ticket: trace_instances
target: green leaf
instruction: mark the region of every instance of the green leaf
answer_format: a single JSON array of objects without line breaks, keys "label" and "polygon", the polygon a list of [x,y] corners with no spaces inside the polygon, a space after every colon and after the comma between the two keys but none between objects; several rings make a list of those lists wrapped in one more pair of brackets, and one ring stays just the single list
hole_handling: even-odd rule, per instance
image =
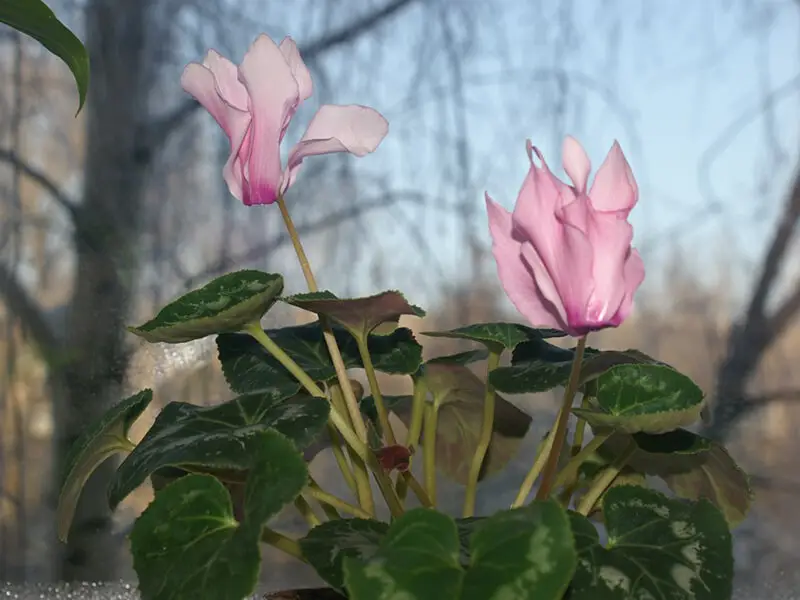
[{"label": "green leaf", "polygon": [[702,391],[691,379],[669,367],[649,364],[628,365],[613,366],[596,380],[596,395],[592,409],[576,408],[572,411],[594,427],[609,427],[628,433],[663,433],[697,422],[703,406],[704,396]]},{"label": "green leaf", "polygon": [[403,295],[397,291],[386,291],[370,297],[350,299],[340,299],[327,290],[319,292],[300,294],[282,298],[284,302],[319,315],[328,317],[346,329],[357,338],[363,338],[384,323],[393,323],[395,327],[402,315],[425,317],[425,311],[416,306],[409,304]]},{"label": "green leaf", "polygon": [[[459,483],[466,484],[471,461],[477,447],[483,419],[483,405],[486,385],[466,367],[455,364],[427,364],[423,376],[438,411],[438,424],[436,440],[436,455],[437,467],[447,476]],[[531,423],[531,418],[501,396],[496,394],[493,432],[487,455],[482,468],[480,479],[499,471],[516,455]],[[394,411],[406,426],[410,425],[410,410],[401,411],[398,406]]]},{"label": "green leaf", "polygon": [[677,496],[693,500],[704,498],[710,501],[721,510],[731,527],[738,525],[746,517],[753,499],[753,493],[747,476],[721,444],[683,429],[657,435],[640,433],[632,435],[616,434],[609,438],[600,450],[600,454],[614,453],[625,447],[632,437],[638,448],[628,462],[629,467],[647,475],[660,477]]},{"label": "green leaf", "polygon": [[[556,346],[542,339],[533,339],[517,346],[513,353],[511,366],[498,368],[492,374],[490,379],[498,390],[505,393],[534,393],[546,391],[566,384],[569,378],[575,349],[567,349]],[[637,350],[613,351],[602,351],[586,347],[581,368],[581,383],[583,384],[596,379],[614,366],[626,364],[653,364],[670,367]]]},{"label": "green leaf", "polygon": [[670,499],[657,492],[634,486],[618,486],[609,490],[602,503],[609,538],[608,547],[601,546],[597,530],[585,517],[572,513],[570,517],[579,556],[578,565],[567,598],[571,600],[627,600],[631,598],[646,598],[654,600],[723,600],[732,596],[733,561],[731,537],[724,518],[707,500],[691,503]]},{"label": "green leaf", "polygon": [[338,591],[344,591],[343,565],[345,557],[357,558],[365,561],[371,559],[377,551],[381,540],[389,529],[389,525],[383,522],[373,520],[353,518],[344,520],[334,520],[326,522],[310,530],[306,537],[299,541],[303,555],[322,579]]},{"label": "green leaf", "polygon": [[[295,380],[257,341],[247,334],[221,334],[217,339],[219,357],[227,382],[234,391],[241,393],[269,389]],[[331,361],[320,324],[316,322],[311,324],[264,331],[276,343],[316,381],[328,381],[337,377]],[[376,370],[392,374],[408,374],[417,371],[422,360],[422,348],[416,341],[411,331],[400,327],[388,336],[369,335],[368,345]],[[346,367],[351,368],[363,367],[355,340],[342,328],[334,327],[334,333]]]},{"label": "green leaf", "polygon": [[525,507],[500,512],[489,518],[476,523],[470,539],[470,551],[471,565],[465,577],[463,599],[501,598],[505,600],[561,600],[576,568],[577,555],[568,517],[563,508],[555,500],[533,502]]},{"label": "green leaf", "polygon": [[64,463],[65,467],[62,478],[57,510],[57,520],[58,536],[62,543],[66,541],[77,503],[84,485],[96,468],[108,458],[119,452],[128,452],[133,445],[127,437],[131,425],[135,422],[152,400],[152,390],[146,389],[120,402],[106,412],[101,419],[86,430],[71,447]]},{"label": "green leaf", "polygon": [[259,321],[275,302],[283,289],[282,275],[265,273],[253,270],[243,270],[221,276],[199,289],[189,292],[163,308],[155,318],[138,327],[129,327],[128,330],[150,342],[182,343],[220,333],[240,331],[248,324]]},{"label": "green leaf", "polygon": [[274,392],[246,395],[216,406],[204,407],[178,402],[170,403],[163,409],[142,441],[120,466],[109,488],[109,502],[112,509],[156,470],[168,466],[180,467],[187,470],[216,469],[244,471],[249,463],[248,451],[241,439],[249,433],[274,429],[286,436],[301,450],[311,443],[325,427],[329,413],[329,403],[302,394],[290,398],[291,390],[283,393]]},{"label": "green leaf", "polygon": [[464,339],[479,342],[489,346],[500,346],[505,349],[512,349],[524,342],[531,340],[541,340],[547,338],[564,337],[566,333],[552,329],[536,329],[520,324],[512,323],[497,322],[470,325],[446,331],[421,332],[425,336],[458,339]]},{"label": "green leaf", "polygon": [[431,509],[419,508],[405,513],[394,521],[382,541],[379,550],[368,561],[348,556],[344,560],[344,576],[349,598],[353,600],[374,600],[380,598],[405,598],[417,600],[438,600],[458,598],[464,573],[459,563],[459,537],[454,521],[446,515]]},{"label": "green leaf", "polygon": [[485,349],[476,349],[455,354],[436,357],[429,360],[426,364],[448,364],[461,365],[465,366],[474,362],[480,361],[488,358],[488,351]]},{"label": "green leaf", "polygon": [[130,535],[133,558],[142,597],[152,600],[172,600],[176,598],[212,598],[220,600],[240,600],[252,594],[257,584],[261,563],[259,543],[263,526],[286,505],[294,500],[308,481],[307,466],[291,441],[275,431],[250,431],[241,436],[240,440],[251,458],[244,500],[244,514],[241,523],[236,520],[230,495],[221,482],[209,475],[186,475],[158,492],[153,501],[136,522]]},{"label": "green leaf", "polygon": [[577,556],[567,514],[555,501],[532,502],[526,507],[501,512],[489,518],[461,519],[454,523],[450,517],[430,509],[413,509],[392,524],[376,552],[371,544],[370,551],[348,556],[344,562],[348,595],[355,600],[382,598],[446,599],[479,600],[494,598],[509,600],[559,600],[568,586],[576,566]]},{"label": "green leaf", "polygon": [[79,113],[85,102],[89,81],[89,56],[83,44],[68,28],[59,21],[51,9],[42,0],[3,0],[0,4],[0,21],[40,42],[45,48],[64,62],[73,74],[79,93]]}]

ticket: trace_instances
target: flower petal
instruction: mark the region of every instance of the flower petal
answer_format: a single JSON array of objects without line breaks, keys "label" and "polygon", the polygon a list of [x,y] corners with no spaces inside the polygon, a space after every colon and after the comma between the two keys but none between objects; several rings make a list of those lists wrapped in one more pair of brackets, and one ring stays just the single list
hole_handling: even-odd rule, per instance
[{"label": "flower petal", "polygon": [[[512,215],[485,194],[490,231],[493,242],[492,250],[497,265],[500,281],[510,300],[521,314],[534,326],[549,327],[564,330],[565,324],[559,315],[563,312],[563,307],[554,305],[544,297],[540,288],[540,282],[529,269],[522,257],[523,244],[512,237],[513,228]],[[546,287],[554,289],[546,269],[540,269],[539,275],[543,277],[542,281]]]},{"label": "flower petal", "polygon": [[593,205],[596,210],[608,212],[615,211],[626,217],[638,200],[638,187],[630,166],[625,157],[619,144],[615,141],[603,163],[597,172],[589,193]]},{"label": "flower petal", "polygon": [[250,154],[246,164],[248,185],[244,187],[244,203],[249,205],[256,204],[268,204],[275,201],[282,176],[279,146],[283,131],[298,103],[298,85],[284,56],[276,44],[267,36],[262,34],[256,40],[246,54],[239,68],[239,79],[247,89],[250,100],[250,111],[252,116]]},{"label": "flower petal", "polygon": [[591,166],[590,159],[581,145],[575,138],[568,136],[564,140],[562,155],[563,166],[565,171],[572,181],[578,193],[585,193]]},{"label": "flower petal", "polygon": [[292,38],[287,35],[280,44],[279,48],[289,66],[298,86],[299,101],[302,102],[309,98],[313,92],[313,85],[310,73],[301,57],[296,44]]},{"label": "flower petal", "polygon": [[285,192],[294,182],[302,162],[306,156],[342,152],[348,152],[360,157],[372,152],[376,149],[388,132],[388,121],[374,109],[358,105],[339,106],[335,105],[323,105],[316,113],[302,138],[294,148],[290,151],[280,193]]},{"label": "flower petal", "polygon": [[217,92],[228,105],[243,112],[247,112],[249,101],[247,90],[238,79],[238,68],[229,60],[213,50],[209,50],[202,64],[211,71],[214,76]]},{"label": "flower petal", "polygon": [[624,270],[624,284],[625,292],[622,301],[616,314],[612,320],[612,324],[616,326],[622,323],[629,315],[633,306],[633,299],[636,291],[643,281],[645,277],[645,270],[643,261],[637,250],[632,248],[625,263]]}]

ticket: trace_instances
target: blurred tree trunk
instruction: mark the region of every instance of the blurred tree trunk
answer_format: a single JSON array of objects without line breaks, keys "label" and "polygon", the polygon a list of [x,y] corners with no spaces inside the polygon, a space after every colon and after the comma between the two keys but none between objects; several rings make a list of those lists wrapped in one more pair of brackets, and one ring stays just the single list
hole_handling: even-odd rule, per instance
[{"label": "blurred tree trunk", "polygon": [[786,259],[800,222],[800,164],[787,192],[785,202],[773,236],[763,260],[746,309],[739,321],[732,326],[728,339],[726,355],[718,370],[710,423],[704,427],[704,434],[722,441],[745,416],[755,409],[771,401],[783,400],[783,394],[767,394],[760,396],[751,395],[747,389],[765,354],[792,323],[800,310],[800,282],[771,311],[768,307],[771,296],[775,293],[782,268],[786,265]]},{"label": "blurred tree trunk", "polygon": [[[78,208],[74,245],[76,256],[73,295],[66,326],[67,363],[63,372],[63,393],[56,412],[55,464],[60,466],[70,446],[87,424],[99,418],[118,397],[126,366],[123,326],[137,269],[136,250],[148,159],[137,152],[137,131],[146,112],[152,78],[148,76],[146,45],[147,14],[153,0],[118,1],[114,0],[90,0],[86,7],[86,43],[91,59],[92,77],[86,110],[87,132],[83,201]],[[117,578],[123,540],[111,536],[111,515],[107,502],[106,486],[116,466],[109,460],[89,481],[81,497],[68,542],[60,561],[57,577],[66,580],[108,580]]]}]

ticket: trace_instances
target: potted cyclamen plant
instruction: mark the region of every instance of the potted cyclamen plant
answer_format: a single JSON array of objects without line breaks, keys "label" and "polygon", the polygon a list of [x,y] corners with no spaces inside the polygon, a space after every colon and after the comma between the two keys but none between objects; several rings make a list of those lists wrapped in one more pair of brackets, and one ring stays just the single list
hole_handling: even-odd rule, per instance
[{"label": "potted cyclamen plant", "polygon": [[[589,189],[590,159],[575,139],[565,139],[563,161],[571,186],[554,177],[538,150],[527,143],[531,165],[512,214],[486,198],[494,254],[503,290],[530,324],[482,323],[423,335],[478,341],[483,349],[422,361],[421,346],[399,318],[425,314],[395,290],[350,300],[319,290],[284,200],[306,156],[336,152],[364,155],[375,150],[389,129],[383,116],[364,106],[322,106],[282,167],[279,146],[295,110],[312,92],[311,77],[290,37],[278,44],[260,35],[238,66],[213,51],[186,68],[181,83],[211,114],[230,138],[231,153],[222,173],[232,195],[249,205],[277,203],[308,283],[308,293],[283,296],[283,276],[249,269],[227,274],[177,299],[132,333],[154,343],[183,343],[215,334],[222,368],[236,399],[208,408],[177,402],[167,404],[139,444],[130,442],[127,431],[151,400],[147,389],[117,404],[76,443],[65,474],[58,512],[59,535],[65,539],[82,486],[97,465],[114,453],[127,453],[107,491],[112,509],[150,477],[157,495],[132,528],[130,542],[141,595],[147,600],[204,598],[238,600],[254,592],[260,574],[260,544],[269,544],[312,566],[330,588],[292,592],[280,597],[421,600],[505,600],[728,599],[732,593],[733,564],[730,529],[745,517],[751,498],[747,479],[722,446],[685,429],[697,421],[705,403],[703,393],[686,375],[638,351],[603,351],[586,346],[591,332],[621,324],[645,275],[627,219],[639,192],[621,148],[615,142]],[[540,392],[560,386],[565,387],[562,406],[510,508],[488,516],[474,515],[478,480],[503,468],[527,431],[531,418],[500,395]],[[348,502],[324,490],[309,474],[310,444],[324,437],[330,443],[338,465],[357,502]],[[465,485],[463,516],[455,519],[437,510],[436,469]],[[278,301],[319,315],[312,324],[263,330],[261,318]],[[269,520],[292,503],[309,523],[308,534],[297,540],[271,529]],[[407,375],[414,385],[411,397],[386,397],[380,391],[376,372]],[[347,374],[361,368],[369,384],[368,396]],[[486,379],[475,377],[467,364],[485,359]],[[392,411],[407,423],[402,439],[389,421]],[[440,425],[469,419],[480,424],[475,430]],[[560,348],[547,340],[570,336],[575,347]],[[655,477],[672,490],[669,496],[649,487]],[[377,519],[377,503],[388,506],[390,523]],[[408,466],[421,459],[424,476],[419,482]],[[511,366],[499,367],[503,353],[511,353]],[[601,525],[609,540],[602,544],[597,525]]]}]

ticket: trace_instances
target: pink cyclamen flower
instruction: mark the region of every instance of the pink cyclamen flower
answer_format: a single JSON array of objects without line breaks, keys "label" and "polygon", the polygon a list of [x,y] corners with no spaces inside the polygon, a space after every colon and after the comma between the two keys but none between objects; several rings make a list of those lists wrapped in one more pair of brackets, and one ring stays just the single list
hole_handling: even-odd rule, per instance
[{"label": "pink cyclamen flower", "polygon": [[294,41],[287,36],[278,46],[267,36],[262,34],[253,42],[239,67],[213,50],[209,50],[202,64],[192,62],[185,68],[181,80],[182,87],[190,94],[213,116],[230,140],[231,153],[223,171],[224,178],[232,195],[247,205],[272,203],[292,185],[303,160],[307,156],[340,152],[363,156],[375,150],[388,131],[388,123],[376,110],[358,105],[339,106],[325,104],[318,109],[301,140],[290,150],[285,170],[281,165],[280,144],[299,105],[312,94],[312,83],[309,71],[302,60]]},{"label": "pink cyclamen flower", "polygon": [[[563,166],[572,181],[572,186],[565,184],[552,174],[539,150],[527,142],[527,151],[532,166],[523,184],[513,214],[507,211],[486,195],[486,199],[493,250],[501,283],[509,298],[524,317],[533,325],[556,328],[576,337],[601,329],[620,325],[631,312],[634,294],[644,278],[644,265],[638,252],[631,247],[633,230],[626,218],[638,199],[638,188],[629,165],[618,143],[614,142],[591,187],[586,189],[591,166],[587,154],[576,139],[567,136],[563,148]],[[541,168],[534,163],[532,152],[541,160]]]}]

